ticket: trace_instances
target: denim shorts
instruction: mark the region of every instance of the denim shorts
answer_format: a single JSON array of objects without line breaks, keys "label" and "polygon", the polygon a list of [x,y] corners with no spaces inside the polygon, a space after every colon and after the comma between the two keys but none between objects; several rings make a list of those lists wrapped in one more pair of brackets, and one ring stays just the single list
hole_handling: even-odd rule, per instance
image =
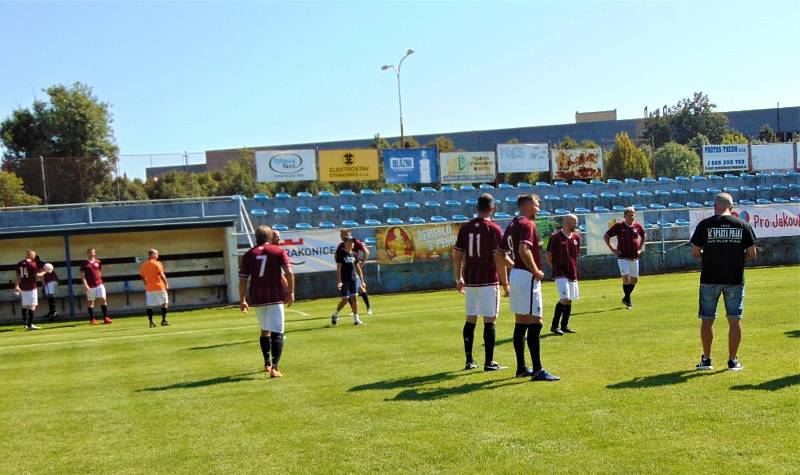
[{"label": "denim shorts", "polygon": [[716,316],[716,310],[720,294],[722,294],[725,306],[726,316],[736,319],[741,320],[743,315],[744,293],[744,285],[712,284],[700,284],[699,299],[699,318],[706,320],[713,320]]}]

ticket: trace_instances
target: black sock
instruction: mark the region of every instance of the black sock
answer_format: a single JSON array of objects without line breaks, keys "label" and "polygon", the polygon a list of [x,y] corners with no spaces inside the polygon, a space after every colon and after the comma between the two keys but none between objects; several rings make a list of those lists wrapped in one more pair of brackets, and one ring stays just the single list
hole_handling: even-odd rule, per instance
[{"label": "black sock", "polygon": [[270,336],[263,336],[263,334],[260,338],[260,345],[262,353],[264,360],[264,365],[266,366],[270,365],[270,348],[271,350]]},{"label": "black sock", "polygon": [[151,308],[147,308],[147,316],[150,323],[153,323],[153,309]]},{"label": "black sock", "polygon": [[563,315],[561,325],[561,329],[563,330],[567,328],[568,328],[568,324],[571,312],[571,302],[570,304],[564,305],[563,306]]},{"label": "black sock", "polygon": [[49,315],[51,316],[56,313],[56,307],[55,298],[51,296],[48,297]]},{"label": "black sock", "polygon": [[636,285],[637,284],[629,284],[629,290],[628,295],[629,293],[629,298],[633,291]]},{"label": "black sock", "polygon": [[513,344],[516,356],[517,364],[517,370],[520,371],[525,369],[525,335],[528,327],[527,324],[516,323],[514,329],[513,340]]},{"label": "black sock", "polygon": [[540,335],[543,324],[529,324],[527,334],[527,345],[532,358],[533,371],[538,371],[542,369],[540,353]]},{"label": "black sock", "polygon": [[464,349],[466,356],[466,361],[469,362],[473,361],[472,353],[474,337],[474,333],[476,325],[475,323],[471,323],[467,321],[464,325],[462,333],[463,337],[464,345]]},{"label": "black sock", "polygon": [[26,326],[31,326],[33,323],[34,315],[34,311],[31,309],[27,309],[27,315]]},{"label": "black sock", "polygon": [[559,328],[558,327],[560,321],[564,306],[561,302],[558,302],[555,307],[553,320],[552,321],[551,325],[551,329]]},{"label": "black sock", "polygon": [[103,318],[107,318],[108,314],[107,313],[107,305],[101,305],[102,315],[103,313]]},{"label": "black sock", "polygon": [[94,316],[93,307],[87,307],[88,313],[90,317],[90,320],[94,320]]},{"label": "black sock", "polygon": [[368,310],[370,308],[369,297],[367,293],[368,292],[361,292],[360,295],[365,304]]},{"label": "black sock", "polygon": [[276,370],[278,369],[278,365],[282,354],[283,346],[283,333],[271,332],[271,336],[272,360],[272,367]]},{"label": "black sock", "polygon": [[624,297],[626,301],[629,301],[631,292],[632,292],[632,285],[628,284],[623,284]]},{"label": "black sock", "polygon": [[485,323],[484,326],[483,336],[485,348],[485,363],[487,364],[493,361],[494,348],[496,339],[496,331],[494,323]]},{"label": "black sock", "polygon": [[167,309],[166,307],[162,307],[161,310],[162,321],[166,321],[167,319]]}]

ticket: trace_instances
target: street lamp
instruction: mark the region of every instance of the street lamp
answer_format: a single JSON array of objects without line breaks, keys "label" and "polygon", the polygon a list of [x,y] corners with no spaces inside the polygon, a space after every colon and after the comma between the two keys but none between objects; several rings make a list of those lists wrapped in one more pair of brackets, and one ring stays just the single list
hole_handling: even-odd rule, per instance
[{"label": "street lamp", "polygon": [[391,69],[395,71],[397,82],[398,92],[398,96],[400,119],[400,140],[401,148],[405,148],[404,135],[403,119],[402,108],[401,89],[400,84],[400,73],[402,64],[405,59],[416,51],[409,48],[405,54],[401,59],[397,65],[383,65],[381,68],[383,71]]}]

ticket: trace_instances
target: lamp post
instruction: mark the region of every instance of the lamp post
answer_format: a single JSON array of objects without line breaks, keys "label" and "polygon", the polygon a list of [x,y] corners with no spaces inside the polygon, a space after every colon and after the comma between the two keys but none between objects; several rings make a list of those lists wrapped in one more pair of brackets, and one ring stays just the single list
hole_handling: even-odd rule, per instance
[{"label": "lamp post", "polygon": [[402,108],[401,90],[400,81],[400,73],[402,64],[405,59],[416,51],[412,49],[408,49],[404,56],[400,60],[397,66],[393,65],[383,65],[381,68],[383,71],[391,69],[395,72],[397,81],[398,95],[399,108],[400,124],[400,140],[401,148],[405,148],[403,119]]}]

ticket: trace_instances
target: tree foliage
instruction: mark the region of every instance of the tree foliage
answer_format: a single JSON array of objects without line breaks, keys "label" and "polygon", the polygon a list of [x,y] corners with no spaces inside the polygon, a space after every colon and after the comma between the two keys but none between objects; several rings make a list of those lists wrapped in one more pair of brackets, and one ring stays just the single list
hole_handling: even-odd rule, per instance
[{"label": "tree foliage", "polygon": [[657,150],[654,157],[656,171],[659,175],[672,177],[679,176],[690,176],[699,174],[701,171],[701,163],[700,156],[694,151],[683,145],[673,142],[669,142]]},{"label": "tree foliage", "polygon": [[404,145],[401,145],[400,140],[398,140],[392,144],[391,148],[416,148],[420,147],[420,143],[413,137],[409,136],[405,136],[403,140],[404,140]]},{"label": "tree foliage", "polygon": [[448,137],[444,136],[439,136],[425,144],[426,147],[438,147],[439,153],[446,152],[452,152],[456,150],[456,147],[454,141]]},{"label": "tree foliage", "polygon": [[730,129],[722,138],[721,144],[746,144],[750,141],[748,137],[742,133],[738,131]]},{"label": "tree foliage", "polygon": [[645,121],[645,128],[641,137],[652,139],[655,147],[657,148],[670,141],[686,144],[700,133],[707,136],[712,143],[721,143],[723,137],[729,129],[727,115],[715,111],[716,104],[712,103],[706,94],[697,91],[693,96],[682,99],[674,106],[654,111]]},{"label": "tree foliage", "polygon": [[13,173],[9,172],[0,171],[0,207],[35,205],[40,204],[40,200],[37,196],[33,196],[25,192],[23,182],[20,178]]},{"label": "tree foliage", "polygon": [[652,172],[647,155],[633,143],[627,133],[621,132],[615,136],[615,145],[611,152],[607,154],[604,163],[605,170],[604,173],[607,178],[613,178],[622,179],[627,177],[640,179],[648,176],[652,176]]},{"label": "tree foliage", "polygon": [[556,147],[558,149],[594,149],[601,148],[597,143],[589,139],[585,139],[579,142],[569,136],[565,136],[562,140]]},{"label": "tree foliage", "polygon": [[388,140],[380,136],[380,133],[374,135],[373,141],[370,143],[370,147],[376,149],[386,149],[392,147]]},{"label": "tree foliage", "polygon": [[126,175],[112,180],[105,180],[94,188],[95,190],[88,200],[89,202],[108,201],[148,200],[148,194],[145,185],[141,179],[129,180]]},{"label": "tree foliage", "polygon": [[108,104],[97,99],[89,86],[76,81],[71,87],[56,85],[44,90],[48,96],[48,101],[36,100],[29,109],[16,109],[0,126],[0,139],[5,149],[3,156],[3,169],[13,172],[23,179],[26,191],[33,194],[43,194],[39,156],[44,157],[49,201],[53,203],[81,202],[87,200],[94,192],[95,188],[108,178],[117,158],[118,151],[111,126],[112,119]]},{"label": "tree foliage", "polygon": [[764,124],[760,129],[758,139],[765,143],[774,143],[778,141],[777,133],[771,128],[769,124]]}]

